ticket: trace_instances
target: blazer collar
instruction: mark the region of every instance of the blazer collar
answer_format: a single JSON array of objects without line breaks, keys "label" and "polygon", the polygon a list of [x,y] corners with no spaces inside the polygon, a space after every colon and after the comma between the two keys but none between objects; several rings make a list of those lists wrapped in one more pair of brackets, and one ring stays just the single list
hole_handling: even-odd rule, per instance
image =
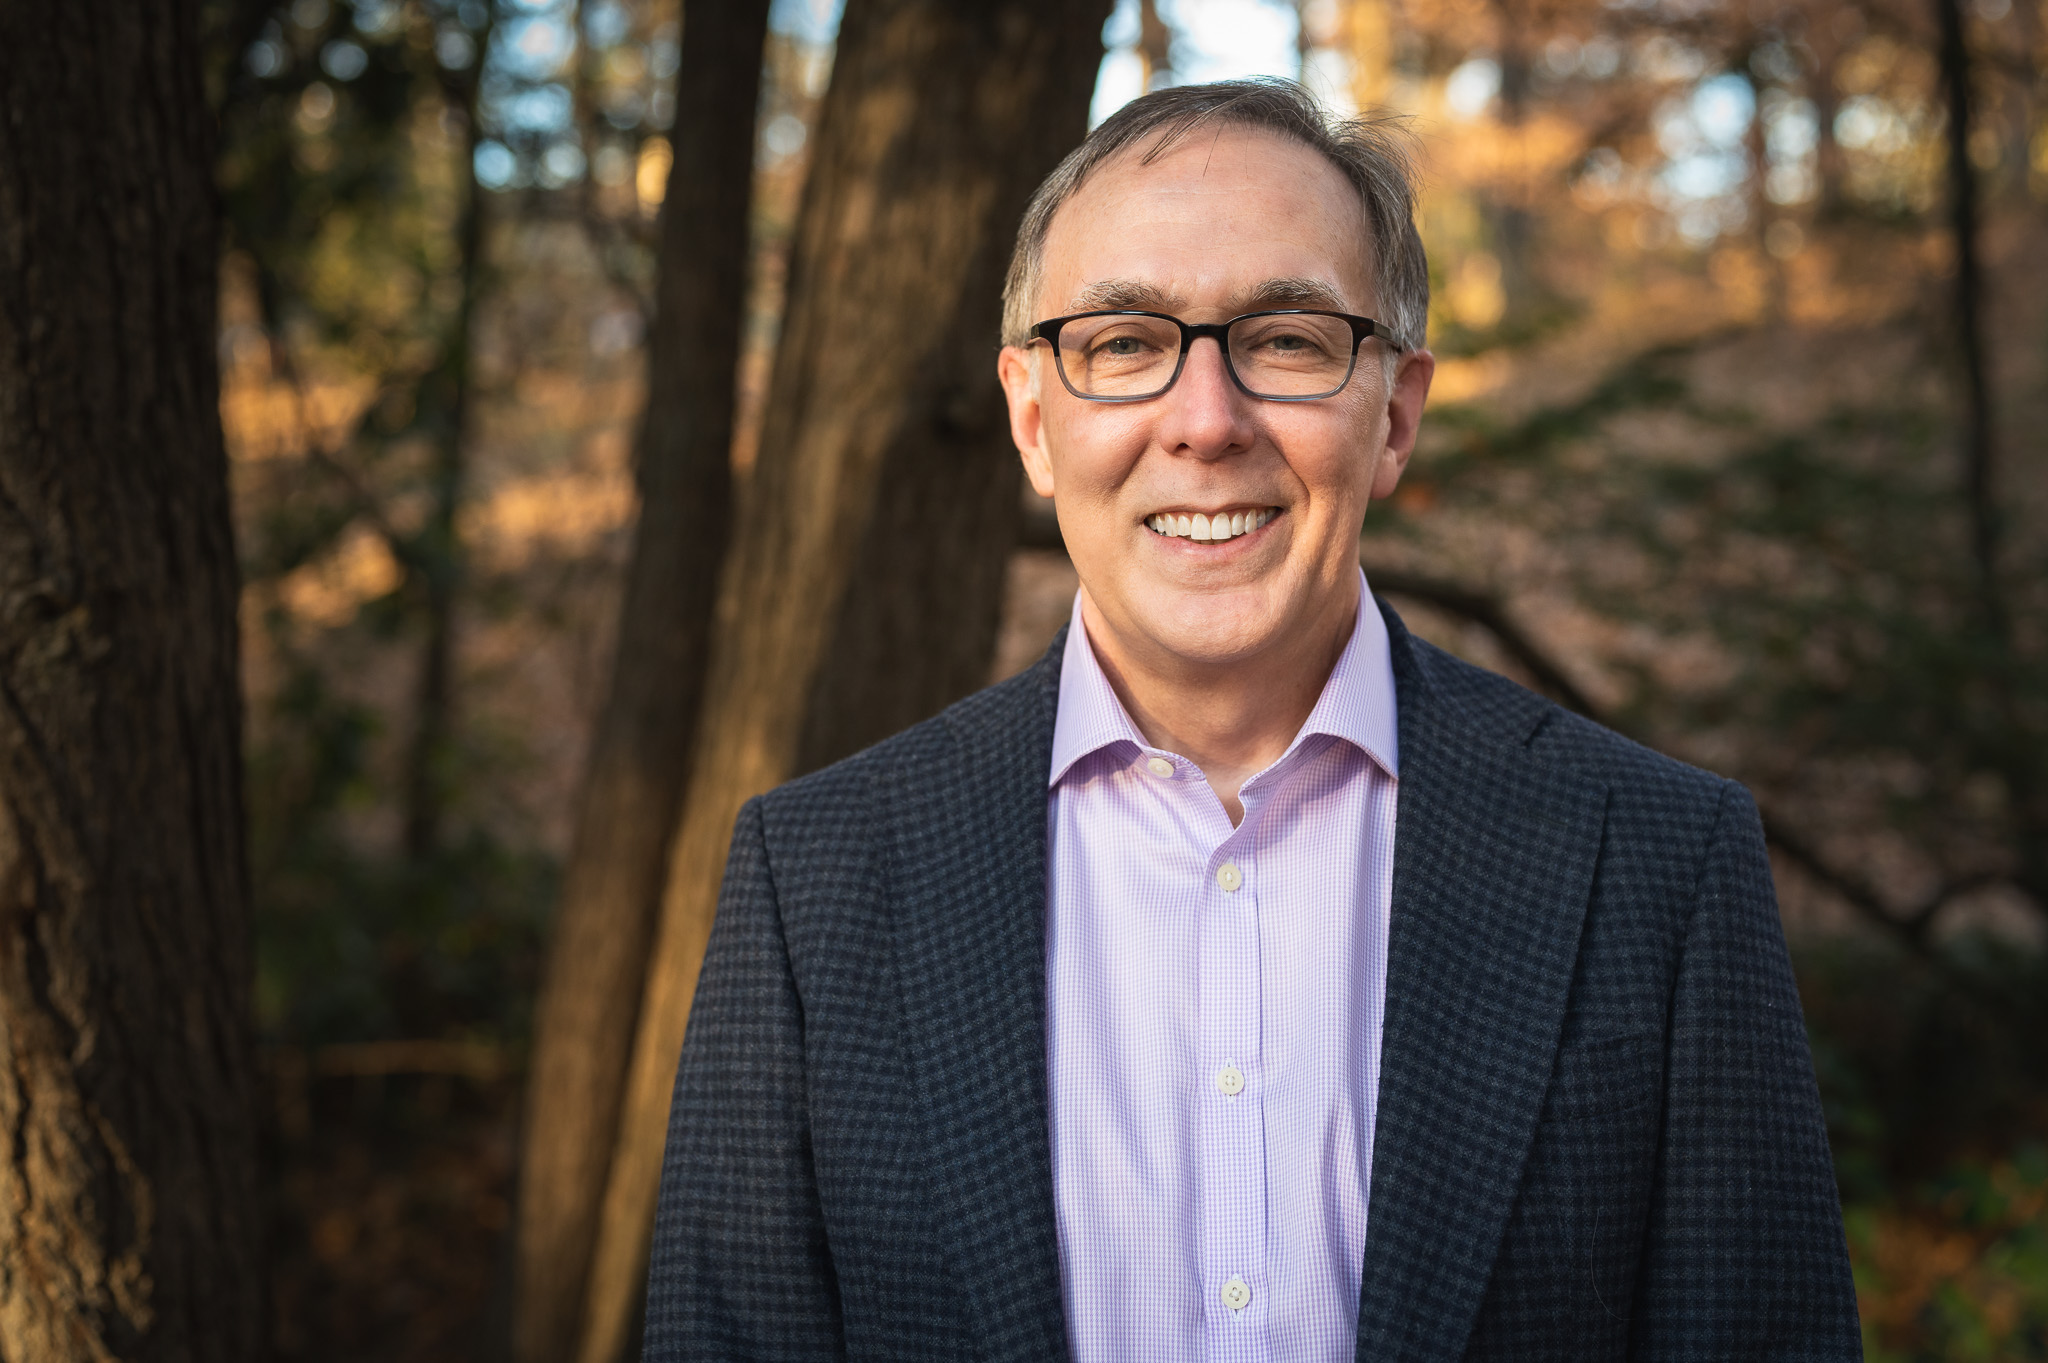
[{"label": "blazer collar", "polygon": [[[1401,766],[1384,1040],[1359,1326],[1360,1359],[1459,1358],[1477,1313],[1527,1156],[1554,1059],[1604,821],[1605,788],[1541,759],[1529,746],[1551,708],[1534,695],[1485,680],[1412,636],[1383,605],[1395,675]],[[903,1030],[948,1261],[985,1360],[1066,1357],[1051,1168],[1045,1054],[1046,791],[1066,631],[1029,672],[950,711],[911,765],[877,791],[891,806],[888,887],[897,916],[896,952]]]},{"label": "blazer collar", "polygon": [[1398,694],[1402,770],[1392,891],[1386,1010],[1358,1334],[1359,1360],[1462,1358],[1519,1184],[1553,1066],[1604,825],[1606,788],[1541,757],[1530,745],[1553,708],[1532,694],[1483,678],[1411,636],[1387,609]]}]

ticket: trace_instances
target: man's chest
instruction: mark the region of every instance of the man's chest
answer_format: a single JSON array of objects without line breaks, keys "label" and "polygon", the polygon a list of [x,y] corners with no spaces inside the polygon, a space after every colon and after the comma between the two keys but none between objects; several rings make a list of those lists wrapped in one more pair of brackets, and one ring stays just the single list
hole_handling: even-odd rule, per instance
[{"label": "man's chest", "polygon": [[1364,1244],[1383,1008],[1394,827],[1394,783],[1347,749],[1246,800],[1246,818],[1234,828],[1207,786],[1147,770],[1089,769],[1057,791],[1049,806],[1046,1035],[1054,1184],[1069,1323],[1082,1357],[1090,1340],[1113,1354],[1120,1339],[1174,1337],[1186,1356],[1348,1355]]}]

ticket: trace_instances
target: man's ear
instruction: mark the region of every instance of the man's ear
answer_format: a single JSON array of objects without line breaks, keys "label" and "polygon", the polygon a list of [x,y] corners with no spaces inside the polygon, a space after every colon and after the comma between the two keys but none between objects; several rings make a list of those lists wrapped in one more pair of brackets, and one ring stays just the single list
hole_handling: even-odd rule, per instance
[{"label": "man's ear", "polygon": [[1007,345],[998,356],[998,376],[1006,395],[1012,436],[1033,489],[1039,496],[1049,498],[1055,494],[1051,463],[1043,444],[1043,411],[1040,399],[1039,358],[1035,351]]},{"label": "man's ear", "polygon": [[1384,450],[1374,474],[1371,498],[1380,501],[1392,495],[1410,460],[1418,438],[1421,417],[1435,369],[1435,358],[1428,349],[1418,349],[1402,354],[1387,401],[1387,436]]}]

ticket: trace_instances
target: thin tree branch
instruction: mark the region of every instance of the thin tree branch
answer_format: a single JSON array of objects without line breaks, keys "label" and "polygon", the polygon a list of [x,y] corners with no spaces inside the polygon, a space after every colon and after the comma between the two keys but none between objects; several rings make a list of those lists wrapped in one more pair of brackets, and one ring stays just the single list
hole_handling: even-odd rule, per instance
[{"label": "thin tree branch", "polygon": [[1948,879],[1903,919],[1908,930],[1922,936],[1928,931],[1936,915],[1957,897],[1974,890],[1994,885],[2012,883],[2009,876],[1991,873],[1975,873]]},{"label": "thin tree branch", "polygon": [[[1498,596],[1441,579],[1387,567],[1368,567],[1368,577],[1375,590],[1424,603],[1486,629],[1544,690],[1565,707],[1616,732],[1628,734],[1628,728],[1598,706],[1545,650],[1509,616]],[[1937,969],[1945,968],[1930,946],[1928,931],[1935,914],[1958,894],[2007,879],[2003,876],[1973,875],[1948,881],[1904,918],[1890,909],[1869,885],[1830,864],[1806,839],[1760,806],[1759,813],[1767,843],[1917,957]],[[1036,508],[1024,516],[1019,541],[1021,548],[1066,550],[1056,520]]]},{"label": "thin tree branch", "polygon": [[[1377,589],[1420,601],[1484,627],[1562,704],[1599,724],[1626,734],[1627,728],[1592,702],[1534,640],[1511,621],[1497,597],[1427,577],[1381,568],[1367,571]],[[1938,967],[1926,931],[1936,911],[1975,880],[1949,882],[1912,914],[1903,918],[1888,908],[1874,890],[1857,878],[1833,866],[1801,836],[1760,806],[1759,813],[1767,843],[1854,908],[1862,917],[1891,935],[1913,954]]]},{"label": "thin tree branch", "polygon": [[[354,505],[355,514],[367,520],[410,579],[415,578],[423,566],[411,541],[390,522],[375,494],[365,485],[359,475],[327,448],[312,425],[307,383],[295,355],[274,314],[273,301],[275,278],[259,263],[258,307],[260,328],[269,346],[272,372],[282,378],[292,394],[293,420],[309,462],[343,487]],[[379,398],[396,385],[386,385]]]},{"label": "thin tree branch", "polygon": [[[657,237],[651,226],[636,219],[623,223],[605,214],[598,204],[595,173],[584,175],[573,193],[574,215],[593,246],[600,268],[610,283],[630,297],[638,309],[643,326],[655,320],[655,300],[649,287],[621,266],[616,256],[620,243],[627,242],[647,253],[654,249]],[[599,145],[598,120],[592,97],[592,70],[597,57],[590,30],[588,4],[578,2],[573,23],[579,36],[571,89],[575,125],[583,131],[585,145],[594,149]]]},{"label": "thin tree branch", "polygon": [[226,119],[232,106],[260,90],[262,82],[243,66],[246,56],[281,6],[277,0],[225,0],[206,8],[203,41],[207,63],[207,87],[216,119]]},{"label": "thin tree branch", "polygon": [[1904,919],[1890,910],[1868,885],[1828,864],[1810,843],[1760,806],[1759,812],[1768,844],[1812,878],[1822,883],[1869,921],[1885,929],[1912,953],[1932,963],[1934,959],[1925,930],[1933,910],[1946,902],[1950,894],[1946,888],[1932,899],[1931,905]]},{"label": "thin tree branch", "polygon": [[1374,589],[1423,601],[1485,628],[1531,675],[1541,688],[1567,707],[1609,727],[1616,727],[1586,694],[1540,646],[1507,615],[1499,598],[1442,580],[1379,566],[1367,571]]}]

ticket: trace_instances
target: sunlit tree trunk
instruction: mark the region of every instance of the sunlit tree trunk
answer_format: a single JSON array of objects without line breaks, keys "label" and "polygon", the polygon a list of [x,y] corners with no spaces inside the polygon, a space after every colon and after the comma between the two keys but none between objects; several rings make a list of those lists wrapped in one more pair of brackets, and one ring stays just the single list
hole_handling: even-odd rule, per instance
[{"label": "sunlit tree trunk", "polygon": [[1172,75],[1171,47],[1172,31],[1158,13],[1156,0],[1141,0],[1139,14],[1139,32],[1136,50],[1141,66],[1140,91],[1149,91]]},{"label": "sunlit tree trunk", "polygon": [[1340,22],[1341,39],[1349,54],[1352,74],[1351,93],[1354,104],[1361,110],[1373,110],[1389,104],[1392,94],[1394,34],[1392,8],[1387,0],[1346,0]]},{"label": "sunlit tree trunk", "polygon": [[[1002,272],[1028,194],[1084,131],[1108,0],[849,0],[792,255],[790,298],[756,466],[721,592],[711,680],[672,860],[605,1204],[581,1360],[608,1363],[624,1348],[640,1295],[673,1071],[739,805],[815,761],[928,710],[986,675],[1000,588],[999,560],[1013,541],[1017,476],[993,372]],[[911,593],[884,646],[836,657],[833,644],[895,609],[901,592]],[[870,700],[812,723],[813,699],[829,686]]]},{"label": "sunlit tree trunk", "polygon": [[237,591],[214,356],[218,232],[195,0],[138,5],[84,0],[67,5],[0,5],[0,818],[0,1258],[0,1356],[12,1360],[253,1360],[264,1334],[248,1020],[250,968],[240,786]]},{"label": "sunlit tree trunk", "polygon": [[610,694],[597,728],[540,999],[524,1126],[518,1214],[514,1350],[521,1363],[555,1363],[573,1350],[663,880],[703,688],[718,572],[729,538],[736,366],[743,318],[755,123],[769,0],[689,0],[685,7],[670,177],[660,225],[657,310],[649,348],[648,397],[637,450],[640,509],[626,583]]}]

